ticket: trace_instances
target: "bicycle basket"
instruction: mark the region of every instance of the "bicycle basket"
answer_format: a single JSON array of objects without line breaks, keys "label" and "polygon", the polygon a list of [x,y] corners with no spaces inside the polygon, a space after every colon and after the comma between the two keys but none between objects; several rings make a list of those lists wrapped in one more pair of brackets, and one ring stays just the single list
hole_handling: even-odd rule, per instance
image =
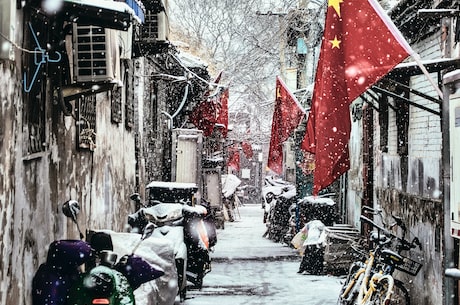
[{"label": "bicycle basket", "polygon": [[422,266],[422,264],[407,257],[403,257],[403,261],[402,263],[395,266],[395,268],[399,270],[414,276],[417,275],[420,270]]}]

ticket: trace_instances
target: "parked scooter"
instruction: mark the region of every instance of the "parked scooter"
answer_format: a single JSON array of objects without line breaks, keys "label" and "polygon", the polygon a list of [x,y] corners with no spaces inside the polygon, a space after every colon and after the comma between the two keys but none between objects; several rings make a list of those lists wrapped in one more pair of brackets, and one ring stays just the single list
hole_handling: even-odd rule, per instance
[{"label": "parked scooter", "polygon": [[[103,304],[135,304],[133,291],[143,283],[159,277],[163,274],[162,270],[150,264],[141,258],[132,253],[123,257],[116,263],[116,254],[105,249],[110,247],[110,239],[100,234],[98,238],[94,238],[91,243],[81,240],[62,240],[54,241],[50,246],[46,263],[42,264],[33,278],[32,297],[34,305],[40,305]],[[80,210],[78,203],[73,200],[65,202],[62,209],[64,214],[76,223],[81,239],[83,235],[78,225],[76,217]],[[153,225],[147,227],[139,243],[153,233]],[[86,263],[88,272],[82,274],[80,267]]]},{"label": "parked scooter", "polygon": [[[178,294],[178,276],[175,262],[173,242],[163,237],[159,237],[151,236],[143,241],[136,250],[136,255],[140,256],[151,264],[159,267],[164,271],[164,275],[152,281],[146,283],[134,291],[134,296],[137,304],[148,305],[174,305]],[[125,232],[117,232],[110,230],[100,230],[97,232],[102,232],[109,235],[113,245],[113,251],[120,256],[131,253],[133,249],[139,241],[141,234]]]},{"label": "parked scooter", "polygon": [[196,206],[192,210],[190,206],[184,206],[184,226],[185,242],[187,246],[187,254],[188,258],[187,263],[187,280],[194,284],[195,288],[202,289],[203,279],[206,274],[211,271],[211,261],[209,253],[211,248],[217,243],[217,238],[214,219],[212,217],[210,203],[204,200],[202,200],[201,204]]},{"label": "parked scooter", "polygon": [[[79,279],[80,271],[79,267],[88,261],[93,257],[93,252],[90,245],[86,242],[82,240],[57,240],[50,243],[46,262],[41,265],[34,276],[32,284],[32,301],[33,305],[66,305],[68,295],[71,288]],[[77,202],[67,202],[63,208],[63,212],[75,222],[80,232],[76,216],[80,210]],[[80,233],[80,239],[84,236]]]},{"label": "parked scooter", "polygon": [[181,301],[185,300],[187,288],[187,280],[194,284],[197,288],[201,289],[203,278],[211,269],[211,262],[209,254],[210,248],[217,242],[214,223],[209,217],[210,213],[210,207],[201,205],[189,206],[187,202],[179,203],[165,203],[158,201],[150,201],[150,207],[142,204],[139,194],[135,193],[131,197],[138,205],[143,207],[135,213],[130,215],[128,222],[133,228],[141,230],[149,222],[154,223],[157,227],[153,236],[162,236],[173,241],[175,245],[175,253],[179,284],[179,295]]}]

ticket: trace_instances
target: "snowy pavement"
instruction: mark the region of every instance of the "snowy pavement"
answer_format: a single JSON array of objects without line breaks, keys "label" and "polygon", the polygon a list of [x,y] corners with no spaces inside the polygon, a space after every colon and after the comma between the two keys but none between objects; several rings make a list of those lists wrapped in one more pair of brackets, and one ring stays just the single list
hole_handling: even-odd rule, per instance
[{"label": "snowy pavement", "polygon": [[235,212],[235,222],[225,222],[225,229],[218,231],[218,240],[213,253],[211,253],[212,260],[218,261],[232,259],[241,260],[262,259],[277,259],[281,258],[292,259],[299,259],[297,252],[293,249],[289,247],[262,237],[266,230],[266,226],[263,222],[263,210],[259,204],[248,204],[238,208]]},{"label": "snowy pavement", "polygon": [[[248,204],[239,208],[236,212],[235,222],[225,222],[225,229],[218,229],[218,241],[212,256],[212,271],[205,276],[202,290],[190,290],[183,305],[244,305],[271,305],[320,304],[329,305],[336,304],[337,297],[340,289],[340,277],[326,275],[320,276],[301,274],[297,273],[301,259],[294,249],[262,237],[266,228],[262,221],[263,211],[259,204]],[[175,304],[180,304],[177,300]]]}]

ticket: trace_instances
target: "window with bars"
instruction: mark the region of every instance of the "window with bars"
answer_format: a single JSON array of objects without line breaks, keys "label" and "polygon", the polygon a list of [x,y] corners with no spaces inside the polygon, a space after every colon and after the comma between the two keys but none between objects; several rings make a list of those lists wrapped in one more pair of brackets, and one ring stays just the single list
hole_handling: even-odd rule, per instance
[{"label": "window with bars", "polygon": [[113,40],[112,32],[104,28],[90,25],[79,25],[75,23],[73,28],[74,58],[75,68],[74,73],[74,77],[77,82],[93,82],[111,80],[115,78],[115,67],[117,59],[113,57],[112,38]]},{"label": "window with bars", "polygon": [[114,123],[118,124],[122,122],[122,87],[117,86],[112,90],[111,107],[111,121]]},{"label": "window with bars", "polygon": [[409,115],[409,104],[405,102],[400,100],[401,101],[397,101],[396,107],[396,114],[397,136],[397,151],[399,155],[404,156],[408,155],[408,146],[409,124],[410,120]]},{"label": "window with bars", "polygon": [[[396,99],[395,102],[396,119],[397,133],[397,153],[401,156],[407,156],[409,151],[408,143],[409,141],[409,126],[410,118],[409,113],[410,107],[409,103],[404,100],[400,99]],[[409,91],[398,89],[395,93],[404,98],[409,99]],[[405,78],[398,81],[406,86],[409,86],[409,78]]]},{"label": "window with bars", "polygon": [[148,43],[154,43],[159,41],[163,41],[167,40],[168,34],[168,26],[167,17],[164,12],[159,13],[153,12],[148,10],[145,15],[145,21],[141,28],[141,33],[140,37],[141,41]]},{"label": "window with bars", "polygon": [[127,66],[125,68],[124,82],[125,94],[125,125],[126,129],[131,130],[134,126],[134,95],[133,84],[133,77],[132,62],[131,64],[127,62]]},{"label": "window with bars", "polygon": [[379,114],[378,119],[379,117],[380,133],[380,148],[382,152],[388,152],[388,137],[389,119],[389,115],[388,111],[389,109],[388,100],[388,96],[384,96],[379,98]]},{"label": "window with bars", "polygon": [[77,137],[77,148],[83,150],[88,150],[93,151],[96,147],[96,95],[90,95],[81,98],[77,100],[76,111],[77,116],[78,120],[76,121]]},{"label": "window with bars", "polygon": [[[397,137],[396,141],[397,153],[401,156],[406,156],[408,153],[408,145],[409,123],[410,118],[409,115],[409,104],[403,100],[391,98],[390,99],[386,96],[382,96],[379,101],[379,113],[380,135],[380,149],[384,152],[388,152],[389,140],[389,111],[390,109],[395,112],[395,121],[397,132]],[[397,94],[404,94],[401,92],[397,92]]]}]

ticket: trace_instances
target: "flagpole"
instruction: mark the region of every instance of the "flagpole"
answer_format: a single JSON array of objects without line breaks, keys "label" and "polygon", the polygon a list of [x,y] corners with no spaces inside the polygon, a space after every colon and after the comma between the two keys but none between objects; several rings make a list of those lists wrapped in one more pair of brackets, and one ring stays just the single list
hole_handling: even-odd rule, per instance
[{"label": "flagpole", "polygon": [[443,99],[443,94],[442,92],[433,79],[429,73],[426,68],[421,61],[419,54],[415,52],[414,51],[411,55],[414,59],[417,64],[420,68],[425,76],[426,76],[428,80],[436,91],[440,98]]}]

